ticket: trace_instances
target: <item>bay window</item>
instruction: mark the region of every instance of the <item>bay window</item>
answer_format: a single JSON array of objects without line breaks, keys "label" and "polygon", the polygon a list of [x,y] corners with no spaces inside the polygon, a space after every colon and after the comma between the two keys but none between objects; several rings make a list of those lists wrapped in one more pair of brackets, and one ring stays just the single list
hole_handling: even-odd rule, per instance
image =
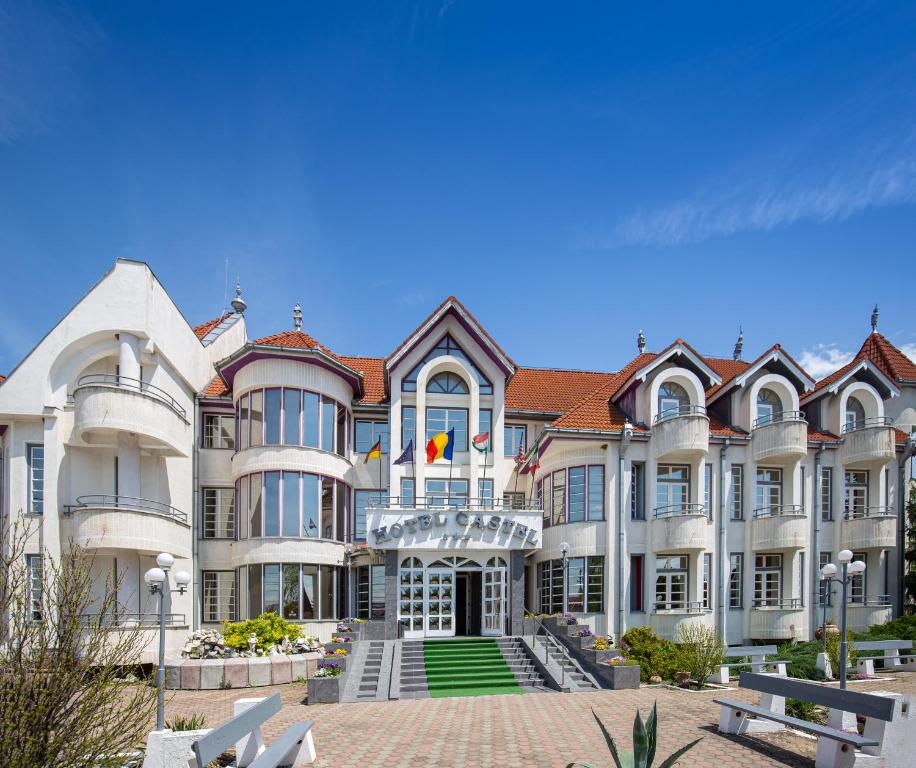
[{"label": "bay window", "polygon": [[[598,556],[568,558],[566,562],[567,568],[567,607],[569,612],[601,613],[604,609],[604,557]],[[538,563],[538,584],[540,596],[540,612],[546,614],[559,613],[563,611],[563,559],[557,559]]]},{"label": "bay window", "polygon": [[314,621],[340,618],[338,610],[342,569],[338,567],[296,563],[271,563],[248,566],[248,597],[249,617],[254,618],[263,613],[274,612],[291,621]]},{"label": "bay window", "polygon": [[204,447],[233,447],[237,444],[240,450],[263,445],[286,445],[312,447],[347,455],[349,412],[345,405],[327,397],[303,389],[274,387],[254,390],[241,396],[236,409],[236,423],[237,439],[231,439],[232,417],[215,414],[205,414],[204,431]]},{"label": "bay window", "polygon": [[[536,485],[537,499],[544,502],[544,525],[552,525],[587,521],[599,521],[604,519],[604,467],[600,465],[584,465],[556,471]],[[542,498],[546,489],[548,495],[546,499]]]}]

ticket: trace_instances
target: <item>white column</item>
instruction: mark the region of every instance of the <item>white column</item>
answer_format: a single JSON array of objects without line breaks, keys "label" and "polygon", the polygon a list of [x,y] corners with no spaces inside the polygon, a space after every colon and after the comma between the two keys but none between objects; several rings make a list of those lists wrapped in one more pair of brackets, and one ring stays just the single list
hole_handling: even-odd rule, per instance
[{"label": "white column", "polygon": [[118,496],[140,497],[140,451],[137,439],[126,433],[120,433],[118,437],[117,455],[118,459]]},{"label": "white column", "polygon": [[119,375],[123,377],[140,380],[140,356],[139,339],[134,335],[121,332],[118,337],[119,341]]}]

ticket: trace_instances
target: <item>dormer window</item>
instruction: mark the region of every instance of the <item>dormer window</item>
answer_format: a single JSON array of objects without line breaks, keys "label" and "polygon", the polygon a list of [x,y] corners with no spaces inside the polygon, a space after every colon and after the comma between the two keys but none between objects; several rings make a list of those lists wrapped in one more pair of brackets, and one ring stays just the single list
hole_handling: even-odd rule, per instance
[{"label": "dormer window", "polygon": [[690,404],[689,396],[684,388],[673,382],[666,382],[659,388],[658,399],[658,410],[657,421],[679,415],[688,411]]},{"label": "dormer window", "polygon": [[850,396],[847,400],[845,418],[845,427],[846,431],[852,431],[864,426],[865,418],[865,410],[861,402],[855,396]]},{"label": "dormer window", "polygon": [[759,392],[757,398],[757,415],[756,426],[765,425],[779,420],[782,414],[782,404],[780,398],[770,389],[763,388]]},{"label": "dormer window", "polygon": [[480,395],[493,395],[493,385],[449,334],[446,334],[402,380],[402,392],[417,392],[417,378],[422,367],[431,360],[446,355],[460,359],[470,367],[477,379],[479,386]]},{"label": "dormer window", "polygon": [[442,372],[432,377],[427,384],[427,393],[449,394],[468,395],[469,391],[467,383],[461,377],[454,373],[450,372]]}]

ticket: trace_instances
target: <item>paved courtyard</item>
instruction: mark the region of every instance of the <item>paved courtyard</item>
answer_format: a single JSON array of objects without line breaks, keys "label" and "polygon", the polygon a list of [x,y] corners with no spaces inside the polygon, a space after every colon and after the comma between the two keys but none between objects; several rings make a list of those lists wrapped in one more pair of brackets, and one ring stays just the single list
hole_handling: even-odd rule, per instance
[{"label": "paved courtyard", "polygon": [[[701,735],[704,739],[683,759],[684,766],[813,766],[814,740],[788,733],[756,737],[727,737],[717,734],[718,706],[712,703],[715,692],[690,693],[662,688],[570,694],[534,694],[305,706],[306,683],[266,688],[173,693],[167,705],[167,717],[203,713],[212,728],[230,717],[233,700],[281,692],[284,709],[267,723],[267,739],[273,738],[291,722],[312,719],[319,766],[329,768],[419,766],[478,766],[498,768],[538,766],[563,767],[576,758],[602,766],[613,764],[590,712],[593,707],[617,741],[629,749],[633,716],[638,707],[646,716],[653,702],[657,700],[660,722],[658,755],[664,756]],[[916,673],[902,673],[894,679],[850,684],[855,691],[886,690],[916,694]],[[727,695],[756,701],[756,694],[734,690]]]}]

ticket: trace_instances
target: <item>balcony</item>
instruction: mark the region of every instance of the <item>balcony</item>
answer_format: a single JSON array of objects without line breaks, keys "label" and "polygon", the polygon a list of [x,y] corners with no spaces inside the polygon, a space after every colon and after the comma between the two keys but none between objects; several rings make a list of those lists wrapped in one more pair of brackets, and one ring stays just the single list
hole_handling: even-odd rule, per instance
[{"label": "balcony", "polygon": [[767,640],[805,640],[805,611],[799,598],[782,600],[774,600],[766,599],[753,601],[751,613],[751,638]]},{"label": "balcony", "polygon": [[119,433],[131,433],[137,436],[141,450],[157,453],[164,456],[188,456],[192,450],[193,435],[187,413],[174,397],[158,387],[139,380],[111,374],[93,374],[81,377],[73,393],[74,411],[74,436],[85,444],[94,446],[117,447]]},{"label": "balcony", "polygon": [[897,519],[892,509],[888,507],[871,507],[850,510],[845,513],[841,536],[844,548],[852,550],[875,549],[891,549],[896,546],[897,536]]},{"label": "balcony", "polygon": [[854,426],[843,427],[843,442],[840,449],[840,457],[842,464],[849,468],[874,468],[879,467],[895,459],[895,431],[891,420],[885,416],[866,419]]},{"label": "balcony", "polygon": [[709,431],[709,420],[704,406],[686,406],[663,411],[656,416],[652,432],[652,442],[655,458],[667,460],[688,460],[705,455],[708,451]]},{"label": "balcony", "polygon": [[367,509],[367,538],[370,547],[380,549],[481,549],[532,550],[541,548],[543,522],[540,504],[533,502],[518,506],[499,499],[441,495],[425,497],[386,497],[370,500]]},{"label": "balcony", "polygon": [[655,603],[650,618],[650,626],[655,633],[664,639],[673,640],[677,639],[680,625],[701,624],[712,627],[712,613],[710,609],[704,608],[700,602],[678,602],[676,603]]},{"label": "balcony", "polygon": [[653,547],[655,551],[664,551],[705,550],[707,546],[709,517],[705,506],[701,504],[676,504],[654,509],[652,527]]},{"label": "balcony", "polygon": [[[114,633],[123,632],[137,632],[139,627],[140,644],[140,664],[154,664],[158,661],[159,627],[159,613],[123,613],[119,611],[115,616],[94,614],[81,617],[88,633],[109,632]],[[180,657],[182,648],[186,640],[190,624],[184,613],[166,613],[165,618],[165,649],[167,658]]]},{"label": "balcony", "polygon": [[752,530],[752,548],[757,551],[801,549],[805,547],[808,537],[808,519],[801,505],[780,505],[755,509]]},{"label": "balcony", "polygon": [[807,455],[807,424],[801,411],[784,411],[774,417],[768,416],[756,419],[753,424],[752,435],[752,451],[755,462],[772,461],[787,463],[802,459]]},{"label": "balcony", "polygon": [[884,624],[892,618],[892,608],[889,595],[875,595],[856,602],[849,601],[847,605],[847,629],[857,632],[865,631],[873,625]]},{"label": "balcony", "polygon": [[87,495],[76,498],[76,505],[68,507],[65,513],[73,518],[73,537],[76,543],[89,549],[123,549],[153,555],[166,550],[178,558],[191,558],[191,531],[185,513],[162,502],[132,497],[109,495]]}]

